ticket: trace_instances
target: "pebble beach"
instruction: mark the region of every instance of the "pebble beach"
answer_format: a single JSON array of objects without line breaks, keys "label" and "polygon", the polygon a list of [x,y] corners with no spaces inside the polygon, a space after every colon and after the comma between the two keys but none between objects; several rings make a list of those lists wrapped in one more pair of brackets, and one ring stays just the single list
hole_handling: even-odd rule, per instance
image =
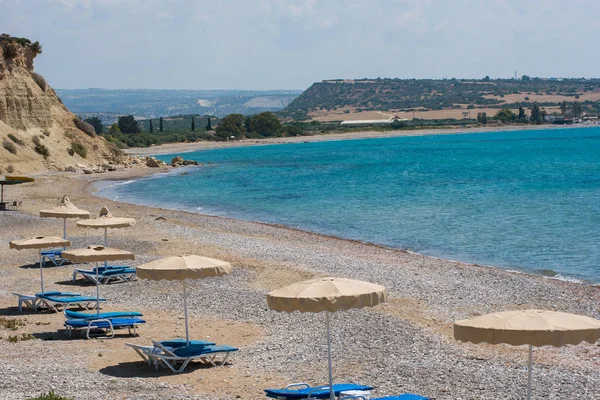
[{"label": "pebble beach", "polygon": [[[5,399],[25,399],[52,390],[61,395],[78,399],[264,399],[263,388],[282,387],[291,382],[327,383],[327,358],[324,316],[320,314],[280,313],[269,310],[264,296],[270,291],[300,280],[324,276],[346,277],[381,284],[388,288],[389,302],[375,308],[339,312],[332,316],[334,381],[373,385],[378,397],[410,392],[438,399],[524,399],[527,380],[527,347],[478,345],[456,342],[451,334],[453,321],[497,311],[534,308],[569,312],[600,318],[600,287],[503,270],[492,267],[460,263],[409,252],[272,225],[115,202],[93,195],[94,182],[107,179],[131,179],[148,173],[148,169],[140,168],[94,175],[56,174],[37,177],[35,183],[10,187],[10,198],[23,200],[24,210],[0,213],[0,239],[5,245],[0,247],[0,319],[18,319],[21,323],[15,332],[0,326],[0,398]],[[188,290],[191,336],[241,348],[227,365],[213,368],[191,367],[181,374],[149,369],[125,343],[149,344],[152,340],[184,336],[181,284],[174,282],[135,281],[101,286],[101,296],[109,299],[104,310],[140,310],[148,324],[140,327],[138,337],[119,336],[110,340],[69,339],[64,332],[62,314],[18,312],[12,292],[34,293],[40,290],[35,250],[9,250],[8,241],[39,235],[61,236],[62,220],[39,218],[38,210],[53,206],[60,195],[67,193],[74,204],[96,216],[102,206],[107,206],[115,216],[135,217],[138,223],[132,228],[109,231],[109,246],[130,250],[137,256],[132,266],[170,255],[195,254],[226,260],[236,268],[231,276],[189,282]],[[600,399],[600,344],[584,344],[559,348],[546,347],[534,349],[533,394],[536,399]],[[71,281],[72,265],[44,269],[46,288],[94,295],[95,286]],[[67,230],[73,249],[103,242],[100,232],[76,227],[70,220]],[[14,335],[31,335],[30,340],[8,341]]]}]

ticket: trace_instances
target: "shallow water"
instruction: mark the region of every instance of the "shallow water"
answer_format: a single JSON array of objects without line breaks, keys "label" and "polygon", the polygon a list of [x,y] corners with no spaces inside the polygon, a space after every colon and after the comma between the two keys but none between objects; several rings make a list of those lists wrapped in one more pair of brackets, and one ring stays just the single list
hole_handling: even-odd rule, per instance
[{"label": "shallow water", "polygon": [[[186,153],[185,158],[218,165],[188,170],[188,174],[183,176],[178,172],[122,183],[108,183],[100,190],[101,195],[132,203],[161,206],[241,219],[278,223],[307,230],[412,250],[441,257],[531,272],[554,271],[566,277],[600,281],[600,128],[489,132],[474,134],[351,140],[219,149]],[[173,155],[158,157],[168,161]]]}]

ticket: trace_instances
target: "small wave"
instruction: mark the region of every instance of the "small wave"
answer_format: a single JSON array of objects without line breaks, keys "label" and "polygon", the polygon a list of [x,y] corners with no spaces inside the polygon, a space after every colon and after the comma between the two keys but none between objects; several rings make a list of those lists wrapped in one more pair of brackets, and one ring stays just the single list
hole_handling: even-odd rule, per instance
[{"label": "small wave", "polygon": [[548,279],[553,279],[571,283],[575,283],[582,284],[586,283],[586,281],[572,277],[568,276],[565,276],[561,274],[557,274],[557,275],[550,277],[545,277]]}]

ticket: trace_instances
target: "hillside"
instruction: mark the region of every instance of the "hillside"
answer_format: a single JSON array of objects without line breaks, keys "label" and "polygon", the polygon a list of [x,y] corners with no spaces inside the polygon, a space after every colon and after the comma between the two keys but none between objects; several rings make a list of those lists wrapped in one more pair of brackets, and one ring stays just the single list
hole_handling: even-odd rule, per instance
[{"label": "hillside", "polygon": [[57,89],[58,94],[66,106],[76,114],[83,114],[87,117],[94,116],[101,118],[109,113],[120,115],[133,115],[137,118],[154,118],[185,114],[211,115],[221,117],[231,113],[256,114],[265,111],[278,111],[282,109],[298,96],[302,92],[297,90],[246,91],[242,90],[169,90],[147,89],[123,89],[119,90],[99,89],[79,89],[75,90]]},{"label": "hillside", "polygon": [[339,119],[345,119],[342,114],[359,112],[420,110],[425,111],[454,110],[479,108],[528,107],[537,102],[540,106],[557,107],[561,101],[571,102],[575,101],[584,103],[591,110],[598,110],[600,105],[600,79],[544,79],[523,77],[524,79],[491,80],[487,78],[479,80],[388,79],[330,80],[315,83],[287,106],[281,113],[286,116],[298,119],[322,116],[326,112],[338,111]]},{"label": "hillside", "polygon": [[92,128],[74,116],[61,102],[54,91],[46,82],[42,76],[34,72],[33,59],[42,52],[41,46],[26,39],[9,37],[9,35],[0,35],[0,139],[0,174],[8,173],[28,173],[49,170],[61,170],[70,165],[77,164],[101,164],[107,161],[120,162],[123,156],[119,150],[103,138],[96,136]]}]

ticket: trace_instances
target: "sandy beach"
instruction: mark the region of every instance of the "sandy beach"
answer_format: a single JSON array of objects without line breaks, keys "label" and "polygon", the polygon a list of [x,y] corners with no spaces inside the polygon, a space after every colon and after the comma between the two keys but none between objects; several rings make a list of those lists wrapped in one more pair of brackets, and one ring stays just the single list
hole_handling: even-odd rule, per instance
[{"label": "sandy beach", "polygon": [[[476,345],[456,342],[452,336],[452,321],[495,311],[534,308],[571,312],[600,318],[600,288],[470,264],[460,263],[348,240],[314,234],[283,227],[114,202],[93,195],[93,183],[108,179],[131,179],[151,172],[141,168],[95,175],[53,174],[38,177],[35,183],[10,187],[8,198],[23,200],[24,211],[0,213],[0,237],[4,245],[0,247],[0,318],[18,320],[23,324],[13,331],[0,326],[0,391],[2,399],[25,399],[53,389],[60,395],[81,399],[264,399],[263,389],[302,381],[323,385],[327,379],[327,361],[324,318],[321,314],[276,313],[267,308],[265,293],[293,282],[319,276],[338,276],[370,281],[387,286],[391,301],[375,308],[336,313],[332,318],[334,373],[335,382],[354,382],[375,386],[377,396],[411,392],[437,399],[524,399],[527,379],[527,349],[523,347]],[[63,314],[18,312],[12,292],[32,293],[39,292],[39,270],[34,264],[37,252],[9,250],[8,241],[38,235],[61,235],[62,220],[38,218],[39,210],[54,205],[61,194],[67,193],[76,205],[96,215],[104,204],[116,215],[137,218],[135,227],[109,231],[109,245],[135,252],[133,266],[168,255],[197,254],[230,261],[235,269],[231,276],[192,282],[188,286],[191,336],[241,348],[228,365],[211,368],[191,367],[178,376],[165,370],[150,370],[125,343],[150,344],[151,340],[184,336],[181,284],[171,282],[136,281],[102,286],[100,295],[109,299],[104,310],[140,310],[147,322],[136,337],[120,335],[110,340],[68,339],[62,328]],[[600,345],[534,348],[534,398],[563,399],[600,399]],[[95,294],[95,286],[71,281],[72,264],[44,269],[48,289]],[[67,223],[73,249],[102,242],[101,233],[76,227],[75,222]],[[205,142],[133,150],[133,154],[167,153],[200,148]],[[275,142],[306,141],[337,138],[331,135],[280,139]],[[32,334],[34,339],[11,343],[8,337]],[[377,133],[364,133],[365,137],[376,137]]]},{"label": "sandy beach", "polygon": [[216,142],[204,141],[188,143],[171,143],[145,148],[130,148],[124,150],[127,154],[141,156],[190,152],[200,150],[219,148],[295,143],[306,143],[328,141],[361,139],[378,138],[458,134],[471,134],[485,132],[520,130],[563,129],[582,128],[587,126],[580,125],[534,125],[500,126],[480,128],[459,128],[429,129],[386,131],[362,131],[339,133],[316,134],[311,136],[304,136],[258,139],[247,139],[224,142]]}]

